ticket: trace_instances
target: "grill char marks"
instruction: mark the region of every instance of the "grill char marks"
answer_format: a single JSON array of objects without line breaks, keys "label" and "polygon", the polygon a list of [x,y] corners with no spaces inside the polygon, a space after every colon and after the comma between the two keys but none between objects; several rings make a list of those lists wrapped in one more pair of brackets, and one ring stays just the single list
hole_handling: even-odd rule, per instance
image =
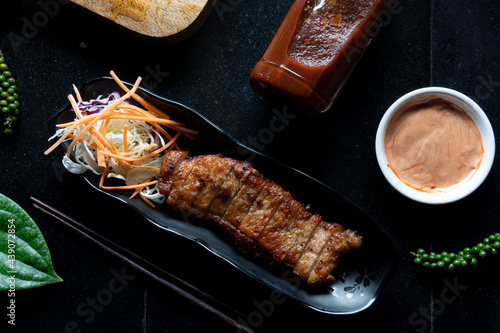
[{"label": "grill char marks", "polygon": [[303,250],[301,255],[297,263],[294,267],[294,273],[298,276],[303,279],[307,279],[313,267],[316,263],[319,255],[330,238],[334,231],[340,227],[338,224],[330,223],[325,221],[321,221],[316,227],[313,232],[309,239],[307,244]]},{"label": "grill char marks", "polygon": [[332,235],[324,247],[308,277],[307,281],[308,285],[314,286],[315,285],[320,285],[333,280],[331,273],[337,266],[341,257],[352,249],[356,249],[360,247],[362,242],[360,237],[354,231],[340,227]]},{"label": "grill char marks", "polygon": [[226,178],[212,200],[210,207],[205,217],[205,219],[211,220],[220,225],[223,230],[229,233],[227,230],[232,230],[234,235],[235,230],[229,222],[223,219],[224,215],[243,185],[243,183],[252,171],[253,169],[248,162],[237,162],[235,163],[229,172]]},{"label": "grill char marks", "polygon": [[282,202],[280,206],[259,236],[258,243],[259,251],[267,255],[268,259],[272,262],[281,263],[287,253],[289,248],[286,241],[289,235],[289,227],[293,222],[301,207],[305,210],[305,209],[301,203],[296,200],[291,196],[289,196]]},{"label": "grill char marks", "polygon": [[238,229],[242,221],[243,221],[261,190],[266,180],[252,167],[244,164],[243,169],[245,172],[242,180],[240,189],[227,209],[219,223],[228,235],[235,236]]},{"label": "grill char marks", "polygon": [[191,215],[198,219],[202,219],[206,215],[215,196],[221,189],[228,174],[236,163],[236,161],[229,158],[219,157],[214,160],[212,167],[208,174],[207,178],[194,201],[193,202],[190,211]]},{"label": "grill char marks", "polygon": [[220,157],[213,155],[203,155],[192,158],[190,161],[193,165],[190,173],[182,187],[177,198],[175,205],[178,210],[191,214],[195,211],[191,208],[193,202],[209,178],[209,174],[215,162]]},{"label": "grill char marks", "polygon": [[297,263],[308,241],[317,225],[324,219],[318,214],[314,214],[308,219],[303,219],[295,220],[295,225],[291,227],[290,232],[296,236],[290,249],[284,259],[284,263],[289,267],[293,269]]},{"label": "grill char marks", "polygon": [[288,197],[290,194],[286,192],[279,186],[269,181],[265,181],[263,187],[246,216],[239,226],[236,236],[236,240],[240,248],[248,252],[254,252],[254,249],[257,244],[257,239],[284,199]]},{"label": "grill char marks", "polygon": [[295,242],[299,234],[300,230],[299,226],[304,225],[310,220],[313,214],[309,212],[303,204],[300,203],[295,216],[290,222],[286,229],[281,232],[277,233],[275,242],[277,243],[273,251],[273,256],[275,260],[279,263],[285,263],[286,265],[285,259]]},{"label": "grill char marks", "polygon": [[312,214],[288,192],[278,185],[266,179],[247,162],[242,162],[216,155],[205,155],[189,158],[185,152],[173,151],[167,153],[162,164],[159,188],[161,193],[167,196],[167,203],[176,209],[184,211],[196,218],[215,222],[229,235],[234,238],[239,248],[256,256],[264,258],[273,265],[285,265],[293,269],[295,274],[310,285],[316,286],[332,280],[331,271],[337,267],[340,257],[352,249],[357,248],[361,245],[361,237],[351,230],[345,229],[339,224],[327,222],[318,214]]}]

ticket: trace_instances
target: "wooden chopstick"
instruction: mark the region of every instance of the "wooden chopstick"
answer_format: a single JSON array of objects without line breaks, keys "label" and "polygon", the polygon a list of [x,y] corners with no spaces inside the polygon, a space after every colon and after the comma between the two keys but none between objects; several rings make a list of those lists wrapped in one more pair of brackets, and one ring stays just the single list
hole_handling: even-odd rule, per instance
[{"label": "wooden chopstick", "polygon": [[110,240],[98,234],[84,225],[69,217],[61,212],[38,199],[30,197],[33,202],[33,206],[57,220],[91,242],[117,258],[122,260],[136,270],[171,290],[190,301],[194,304],[212,314],[242,332],[251,333],[257,333],[254,330],[238,322],[235,318],[244,316],[239,312],[185,281],[172,274],[167,272]]}]

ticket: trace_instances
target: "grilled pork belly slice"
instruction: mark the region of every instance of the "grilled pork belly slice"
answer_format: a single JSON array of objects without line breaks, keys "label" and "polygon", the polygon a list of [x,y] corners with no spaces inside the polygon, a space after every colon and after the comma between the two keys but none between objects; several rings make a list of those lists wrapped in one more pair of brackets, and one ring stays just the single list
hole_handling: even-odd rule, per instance
[{"label": "grilled pork belly slice", "polygon": [[252,168],[249,162],[243,161],[245,162],[236,162],[233,166],[220,188],[215,195],[210,205],[210,207],[205,217],[205,219],[211,220],[219,224],[223,230],[231,230],[236,231],[229,222],[223,220],[223,218],[230,204],[231,204],[243,185],[242,183],[251,172]]},{"label": "grilled pork belly slice", "polygon": [[291,196],[288,197],[282,202],[280,206],[259,236],[258,241],[259,252],[268,253],[276,263],[280,263],[283,261],[284,257],[288,252],[289,247],[286,247],[286,240],[290,234],[289,227],[293,222],[300,209],[304,206]]},{"label": "grilled pork belly slice", "polygon": [[159,188],[160,192],[167,196],[169,195],[172,188],[173,181],[178,168],[180,163],[186,159],[188,155],[186,151],[180,151],[176,150],[168,153],[162,162],[161,169],[161,174],[162,176],[159,182]]},{"label": "grilled pork belly slice", "polygon": [[237,162],[233,159],[221,157],[215,159],[202,188],[200,190],[193,202],[190,211],[191,215],[198,219],[202,219],[206,215],[215,196],[220,190],[228,174]]},{"label": "grilled pork belly slice", "polygon": [[167,203],[174,207],[200,219],[214,221],[223,230],[234,238],[239,248],[256,256],[266,258],[273,264],[283,264],[293,269],[295,274],[310,285],[319,285],[332,280],[331,272],[337,267],[340,257],[352,249],[358,248],[361,244],[361,237],[351,230],[345,229],[338,224],[325,221],[321,215],[309,212],[303,204],[294,199],[291,194],[278,185],[265,178],[247,162],[242,162],[216,155],[203,155],[187,159],[184,152],[172,151],[166,154],[161,170],[162,174],[159,187],[161,193],[167,196]]},{"label": "grilled pork belly slice", "polygon": [[[171,190],[170,193],[165,193],[159,192],[167,196],[167,202],[170,206],[174,206],[177,199],[181,194],[181,191],[190,173],[194,163],[192,157],[181,162],[174,174],[171,176],[172,180]],[[165,160],[169,156],[172,152],[165,155]],[[164,179],[163,173],[160,179]]]},{"label": "grilled pork belly slice", "polygon": [[273,256],[278,263],[285,263],[285,259],[295,243],[301,230],[298,226],[303,224],[310,220],[313,214],[307,210],[305,206],[301,202],[298,208],[297,212],[294,218],[287,227],[287,228],[277,235],[276,246],[273,252]]},{"label": "grilled pork belly slice", "polygon": [[282,201],[290,195],[279,186],[267,180],[263,185],[263,187],[243,221],[241,222],[236,235],[236,240],[240,248],[248,252],[253,252],[259,236],[280,205]]},{"label": "grilled pork belly slice", "polygon": [[327,243],[334,231],[340,228],[340,225],[323,221],[321,221],[316,227],[308,241],[297,263],[294,267],[294,273],[298,276],[304,279],[307,279],[313,267],[316,263],[319,255],[324,247]]},{"label": "grilled pork belly slice", "polygon": [[185,182],[175,203],[176,208],[189,213],[193,213],[192,204],[195,199],[207,180],[210,171],[217,160],[221,156],[211,155],[201,155],[191,159],[193,166],[190,173]]},{"label": "grilled pork belly slice", "polygon": [[265,179],[252,166],[251,169],[247,169],[248,173],[242,181],[242,186],[227,209],[219,223],[225,232],[233,236],[235,235],[241,223],[246,216],[253,204],[253,203],[262,189]]},{"label": "grilled pork belly slice", "polygon": [[307,284],[312,286],[321,285],[334,279],[331,273],[337,266],[341,257],[349,251],[360,247],[362,242],[360,237],[354,231],[341,227],[335,231],[331,236],[321,252],[316,262],[307,279]]},{"label": "grilled pork belly slice", "polygon": [[285,264],[293,270],[297,263],[308,241],[316,227],[323,219],[322,215],[317,214],[313,214],[309,219],[297,220],[295,221],[295,225],[291,227],[290,232],[296,236],[294,241],[284,260]]}]

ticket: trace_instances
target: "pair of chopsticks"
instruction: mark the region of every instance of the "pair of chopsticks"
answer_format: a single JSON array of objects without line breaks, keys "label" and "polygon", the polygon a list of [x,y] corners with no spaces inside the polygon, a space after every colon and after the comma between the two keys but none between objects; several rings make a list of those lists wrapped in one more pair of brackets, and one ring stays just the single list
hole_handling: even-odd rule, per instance
[{"label": "pair of chopsticks", "polygon": [[257,333],[254,330],[238,322],[235,318],[241,317],[244,318],[239,312],[185,281],[172,274],[167,272],[110,240],[100,235],[73,219],[38,199],[32,197],[33,206],[57,220],[74,231],[78,234],[109,253],[115,257],[123,261],[139,272],[190,301],[197,306],[207,311],[242,332],[251,333]]}]

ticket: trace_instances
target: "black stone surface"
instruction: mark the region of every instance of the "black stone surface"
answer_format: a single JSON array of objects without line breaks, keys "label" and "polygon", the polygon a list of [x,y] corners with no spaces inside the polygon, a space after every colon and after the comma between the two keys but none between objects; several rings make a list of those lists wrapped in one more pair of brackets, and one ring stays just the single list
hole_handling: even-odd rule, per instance
[{"label": "black stone surface", "polygon": [[[497,157],[491,173],[484,184],[470,196],[456,203],[443,206],[427,206],[410,201],[392,190],[385,181],[377,165],[374,148],[375,131],[385,110],[400,96],[414,89],[432,85],[453,88],[475,99],[488,115],[496,133],[500,132],[499,98],[500,94],[500,2],[491,0],[471,2],[462,0],[401,1],[378,36],[374,39],[327,117],[318,121],[301,115],[266,142],[255,140],[273,118],[272,107],[253,92],[248,83],[248,76],[293,1],[220,1],[227,10],[217,7],[199,32],[186,41],[173,45],[158,45],[142,40],[63,1],[48,0],[30,1],[8,1],[1,5],[0,46],[16,79],[22,101],[22,114],[13,138],[0,137],[0,192],[15,200],[34,218],[44,235],[51,251],[54,267],[65,282],[16,293],[16,327],[7,325],[6,294],[0,294],[0,332],[231,332],[235,330],[171,292],[161,287],[57,224],[31,206],[30,196],[41,199],[122,244],[147,256],[162,257],[170,270],[243,312],[245,322],[274,332],[300,332],[313,329],[362,332],[499,332],[500,281],[495,269],[500,264],[499,257],[492,258],[472,269],[442,273],[421,270],[414,266],[409,252],[421,247],[438,251],[456,251],[498,231],[500,174]],[[264,311],[258,306],[270,298],[271,291],[191,243],[170,235],[159,234],[138,215],[104,195],[95,192],[78,176],[56,173],[60,154],[42,155],[48,146],[48,120],[66,103],[71,87],[108,74],[113,69],[123,80],[134,81],[138,75],[145,78],[145,87],[164,97],[180,102],[197,110],[230,135],[324,182],[347,197],[379,222],[393,238],[400,260],[397,270],[377,302],[360,314],[345,316],[322,315],[289,301]],[[135,277],[104,306],[89,311],[93,299],[100,297],[118,271]]]}]

